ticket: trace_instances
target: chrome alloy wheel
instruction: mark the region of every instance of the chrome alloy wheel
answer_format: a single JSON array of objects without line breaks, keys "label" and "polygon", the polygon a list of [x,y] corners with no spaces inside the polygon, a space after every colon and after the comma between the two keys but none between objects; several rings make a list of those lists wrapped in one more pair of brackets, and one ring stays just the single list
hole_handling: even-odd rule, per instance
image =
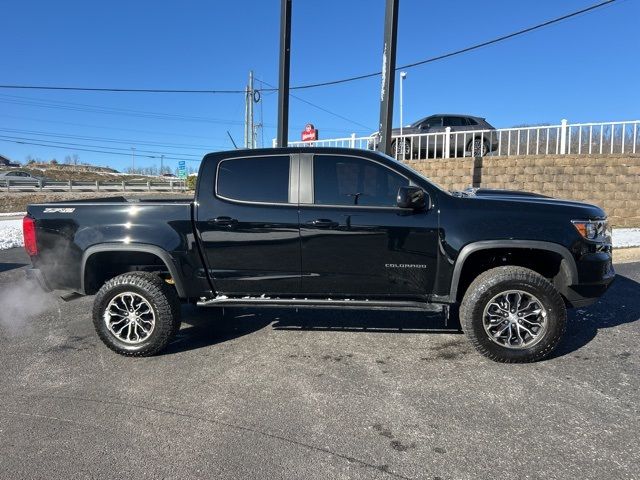
[{"label": "chrome alloy wheel", "polygon": [[487,146],[485,142],[478,138],[475,138],[472,144],[472,155],[475,157],[481,156],[482,157],[486,156],[488,152]]},{"label": "chrome alloy wheel", "polygon": [[141,343],[148,339],[155,327],[155,313],[150,303],[143,297],[137,293],[131,292],[125,292],[115,296],[109,303],[105,310],[103,315],[106,326],[110,333],[119,340],[125,343],[134,345]]},{"label": "chrome alloy wheel", "polygon": [[405,157],[410,156],[411,152],[411,145],[410,141],[405,138],[398,138],[396,142],[396,155],[402,155]]},{"label": "chrome alloy wheel", "polygon": [[508,290],[493,297],[486,305],[483,315],[483,325],[486,333],[491,340],[501,346],[512,349],[530,348],[542,339],[548,328],[547,312],[540,300],[530,293],[519,290]]}]

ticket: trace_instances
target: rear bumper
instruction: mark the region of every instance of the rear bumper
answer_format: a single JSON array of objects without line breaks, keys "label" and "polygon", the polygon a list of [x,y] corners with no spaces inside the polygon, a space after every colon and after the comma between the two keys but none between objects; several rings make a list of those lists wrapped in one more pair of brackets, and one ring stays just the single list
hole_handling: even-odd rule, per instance
[{"label": "rear bumper", "polygon": [[577,264],[578,272],[580,283],[574,285],[570,285],[564,293],[567,300],[572,307],[581,307],[589,305],[597,301],[607,290],[614,280],[616,275],[612,262],[612,258],[609,253],[599,252],[584,255]]},{"label": "rear bumper", "polygon": [[53,289],[50,287],[40,269],[30,268],[25,270],[25,272],[27,279],[37,282],[40,287],[46,292],[51,292]]}]

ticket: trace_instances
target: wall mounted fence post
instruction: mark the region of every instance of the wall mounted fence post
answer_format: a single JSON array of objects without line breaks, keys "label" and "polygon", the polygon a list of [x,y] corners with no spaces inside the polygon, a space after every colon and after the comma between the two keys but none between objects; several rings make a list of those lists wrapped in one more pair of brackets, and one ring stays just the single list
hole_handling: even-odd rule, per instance
[{"label": "wall mounted fence post", "polygon": [[272,148],[276,148],[277,146],[277,138],[273,138],[272,141]]},{"label": "wall mounted fence post", "polygon": [[356,134],[354,133],[351,134],[350,144],[350,148],[356,148]]},{"label": "wall mounted fence post", "polygon": [[450,141],[451,127],[445,127],[444,151],[443,153],[444,153],[443,157],[445,158],[449,158],[450,156]]},{"label": "wall mounted fence post", "polygon": [[38,181],[38,186],[40,191],[44,190],[43,189],[43,181],[44,180],[40,179]]},{"label": "wall mounted fence post", "polygon": [[68,185],[68,186],[69,191],[73,191],[72,190],[73,183],[72,180],[69,180]]},{"label": "wall mounted fence post", "polygon": [[126,189],[125,185],[125,181],[123,179],[122,184],[122,191],[125,191]]},{"label": "wall mounted fence post", "polygon": [[562,155],[566,154],[566,150],[567,128],[567,122],[566,118],[561,120],[560,139],[560,154]]},{"label": "wall mounted fence post", "polygon": [[95,183],[96,191],[99,191],[100,189],[100,183],[97,179]]}]

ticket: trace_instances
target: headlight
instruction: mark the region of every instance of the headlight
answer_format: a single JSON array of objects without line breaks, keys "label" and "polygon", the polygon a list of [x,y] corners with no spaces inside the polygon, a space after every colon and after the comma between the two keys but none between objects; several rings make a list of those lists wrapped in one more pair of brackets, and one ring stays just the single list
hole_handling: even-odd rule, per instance
[{"label": "headlight", "polygon": [[611,229],[608,220],[587,221],[579,220],[572,220],[573,225],[583,238],[593,241],[597,241],[609,243],[611,242]]}]

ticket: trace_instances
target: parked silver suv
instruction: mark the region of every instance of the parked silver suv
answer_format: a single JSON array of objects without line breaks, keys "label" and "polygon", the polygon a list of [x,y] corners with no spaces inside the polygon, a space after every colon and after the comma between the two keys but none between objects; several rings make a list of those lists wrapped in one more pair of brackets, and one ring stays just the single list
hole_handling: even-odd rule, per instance
[{"label": "parked silver suv", "polygon": [[[450,127],[451,132],[449,142],[450,156],[484,156],[498,148],[498,141],[494,127],[481,117],[457,114],[435,114],[421,119],[406,127],[402,127],[402,137],[400,128],[393,128],[392,133],[393,138],[392,145],[395,156],[400,159],[423,158],[437,158],[443,156],[446,128]],[[369,143],[370,148],[376,148],[378,141],[378,134],[374,135]]]}]

